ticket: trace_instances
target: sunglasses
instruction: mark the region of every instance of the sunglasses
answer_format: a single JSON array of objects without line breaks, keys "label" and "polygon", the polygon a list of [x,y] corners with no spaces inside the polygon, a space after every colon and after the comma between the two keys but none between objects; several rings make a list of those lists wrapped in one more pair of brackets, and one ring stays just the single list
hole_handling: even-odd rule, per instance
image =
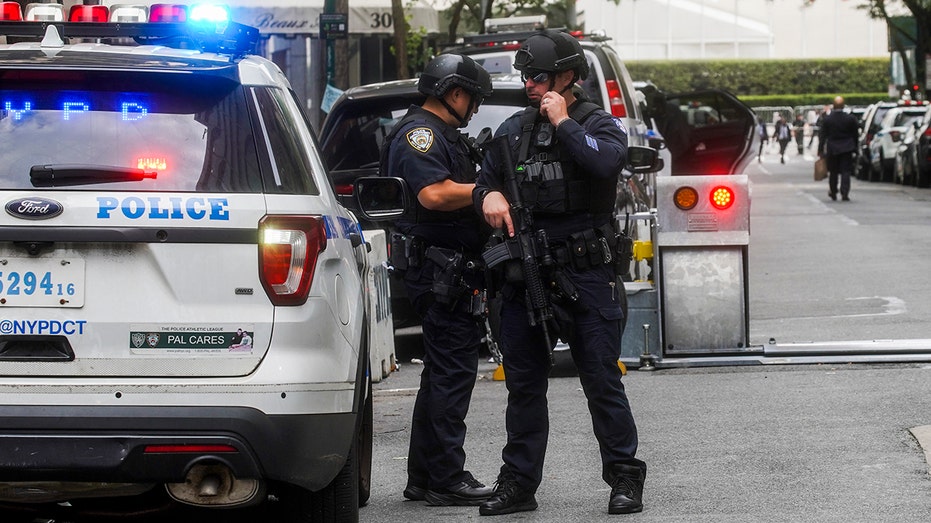
[{"label": "sunglasses", "polygon": [[521,78],[524,83],[531,79],[534,83],[538,84],[546,82],[550,79],[550,72],[536,72],[526,71],[521,73]]}]

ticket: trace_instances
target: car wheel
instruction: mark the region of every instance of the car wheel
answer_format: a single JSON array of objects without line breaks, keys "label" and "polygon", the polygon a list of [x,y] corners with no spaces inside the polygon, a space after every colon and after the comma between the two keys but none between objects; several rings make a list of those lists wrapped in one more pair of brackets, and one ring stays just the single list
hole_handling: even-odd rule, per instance
[{"label": "car wheel", "polygon": [[928,173],[919,168],[916,168],[915,179],[915,185],[921,188],[925,188],[929,186]]},{"label": "car wheel", "polygon": [[358,503],[360,507],[366,505],[370,497],[371,489],[374,426],[373,421],[373,407],[372,380],[368,379],[367,394],[361,415],[360,427],[357,438],[358,452],[358,474],[359,498]]},{"label": "car wheel", "polygon": [[279,491],[283,520],[289,523],[344,523],[359,522],[359,481],[358,440],[354,440],[344,466],[330,484],[318,492],[312,492],[290,484]]},{"label": "car wheel", "polygon": [[872,161],[871,161],[865,165],[865,179],[871,182],[876,182],[876,170],[873,166]]},{"label": "car wheel", "polygon": [[892,168],[889,163],[884,157],[882,153],[880,153],[880,176],[879,178],[881,182],[892,182],[893,180],[894,173],[892,172]]}]

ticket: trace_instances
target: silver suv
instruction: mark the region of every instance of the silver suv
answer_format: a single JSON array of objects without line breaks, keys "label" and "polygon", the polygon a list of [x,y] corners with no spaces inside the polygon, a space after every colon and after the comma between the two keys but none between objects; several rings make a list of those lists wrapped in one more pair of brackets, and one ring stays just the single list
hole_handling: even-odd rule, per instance
[{"label": "silver suv", "polygon": [[[271,62],[249,54],[259,35],[255,29],[229,22],[218,25],[129,21],[103,6],[81,6],[120,23],[13,21],[0,23],[3,35],[42,40],[0,46],[0,195],[5,211],[0,219],[0,505],[51,511],[63,519],[99,508],[101,498],[133,497],[133,512],[164,506],[224,508],[273,505],[286,521],[353,520],[368,496],[372,437],[369,337],[373,320],[366,287],[372,266],[355,217],[337,203],[311,133],[283,73]],[[135,40],[147,45],[115,45],[77,41],[86,37],[123,44]],[[155,22],[164,6],[141,11]]]}]

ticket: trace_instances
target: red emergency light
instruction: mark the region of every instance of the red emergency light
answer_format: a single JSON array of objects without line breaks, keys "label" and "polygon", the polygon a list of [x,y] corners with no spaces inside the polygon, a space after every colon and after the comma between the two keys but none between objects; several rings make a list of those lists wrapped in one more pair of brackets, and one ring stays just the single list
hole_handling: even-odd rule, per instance
[{"label": "red emergency light", "polygon": [[22,21],[23,19],[21,7],[18,2],[0,2],[0,20],[7,21]]},{"label": "red emergency light", "polygon": [[109,21],[109,8],[102,5],[75,5],[70,8],[68,20],[71,22],[88,22],[105,23]]},{"label": "red emergency light", "polygon": [[735,195],[733,190],[725,186],[718,186],[711,190],[710,200],[713,207],[720,210],[725,210],[732,206],[735,200]]}]

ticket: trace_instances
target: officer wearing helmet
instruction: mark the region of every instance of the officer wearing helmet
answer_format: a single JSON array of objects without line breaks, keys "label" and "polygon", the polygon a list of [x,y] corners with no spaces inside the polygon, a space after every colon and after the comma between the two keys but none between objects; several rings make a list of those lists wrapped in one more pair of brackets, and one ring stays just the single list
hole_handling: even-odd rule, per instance
[{"label": "officer wearing helmet", "polygon": [[465,126],[492,89],[490,75],[471,58],[454,54],[442,54],[429,62],[420,77],[417,89],[427,97],[422,106],[411,106],[386,139],[381,158],[381,173],[404,179],[414,196],[415,212],[396,223],[398,231],[391,239],[391,260],[397,272],[402,274],[408,295],[422,320],[424,355],[420,387],[414,405],[408,461],[408,483],[402,495],[410,500],[425,500],[431,505],[477,505],[489,497],[492,489],[479,482],[465,468],[465,420],[477,374],[478,355],[483,332],[479,321],[482,311],[478,291],[484,287],[484,278],[478,262],[487,233],[471,205],[471,195],[481,157],[458,128]]},{"label": "officer wearing helmet", "polygon": [[[587,76],[589,67],[579,42],[567,33],[547,30],[528,38],[516,53],[514,67],[520,71],[531,106],[504,121],[495,134],[497,141],[506,136],[507,145],[489,148],[473,194],[474,204],[490,226],[502,230],[505,244],[515,233],[513,201],[532,210],[535,248],[546,251],[540,255],[539,272],[556,314],[554,322],[532,321],[532,299],[526,271],[504,270],[501,279],[501,331],[499,340],[509,395],[506,413],[507,442],[502,452],[503,462],[492,497],[480,506],[480,515],[496,515],[537,509],[535,493],[541,482],[549,428],[546,392],[552,345],[547,330],[569,344],[588,405],[603,464],[602,477],[611,487],[608,509],[610,514],[641,512],[646,463],[636,458],[637,430],[618,367],[623,321],[620,293],[626,292],[618,276],[622,242],[615,225],[614,204],[619,174],[626,165],[628,135],[623,123],[592,103],[577,98],[572,87]],[[497,268],[489,261],[490,274]]]}]

